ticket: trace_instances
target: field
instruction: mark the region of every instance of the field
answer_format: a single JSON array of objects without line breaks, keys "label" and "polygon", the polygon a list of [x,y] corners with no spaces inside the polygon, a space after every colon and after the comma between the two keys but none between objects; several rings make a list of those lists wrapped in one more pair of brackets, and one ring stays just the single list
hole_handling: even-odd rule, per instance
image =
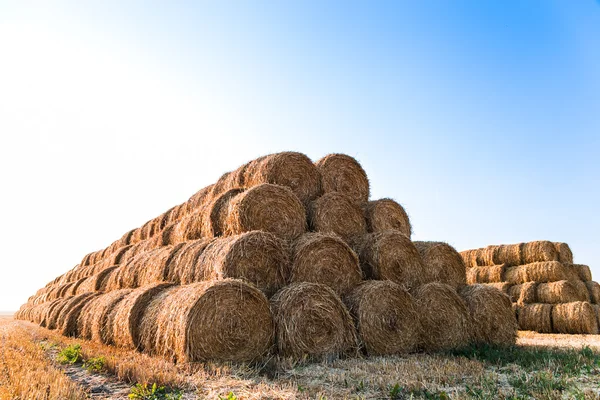
[{"label": "field", "polygon": [[328,360],[319,363],[306,361],[302,363],[271,359],[255,365],[201,364],[177,365],[133,351],[126,351],[88,341],[67,338],[28,322],[15,321],[9,316],[0,316],[0,323],[0,399],[128,399],[443,399],[600,399],[600,336],[566,335],[544,335],[521,331],[517,346],[506,349],[487,347],[472,347],[450,353]]}]

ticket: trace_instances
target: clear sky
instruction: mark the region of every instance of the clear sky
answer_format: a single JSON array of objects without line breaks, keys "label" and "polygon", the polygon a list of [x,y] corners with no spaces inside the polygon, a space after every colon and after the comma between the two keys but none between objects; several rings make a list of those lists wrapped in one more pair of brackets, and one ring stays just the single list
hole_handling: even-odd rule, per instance
[{"label": "clear sky", "polygon": [[137,1],[75,2],[17,2],[0,0],[0,175],[1,241],[0,310],[15,310],[40,286],[77,264],[86,253],[99,249],[216,180],[222,173],[262,154],[286,150],[303,151],[314,160],[334,151],[356,156],[370,176],[373,198],[393,197],[405,206],[412,220],[416,240],[444,240],[460,250],[494,244],[546,239],[570,243],[576,262],[589,264],[596,279],[600,279],[600,5],[596,0],[330,2],[157,2]]}]

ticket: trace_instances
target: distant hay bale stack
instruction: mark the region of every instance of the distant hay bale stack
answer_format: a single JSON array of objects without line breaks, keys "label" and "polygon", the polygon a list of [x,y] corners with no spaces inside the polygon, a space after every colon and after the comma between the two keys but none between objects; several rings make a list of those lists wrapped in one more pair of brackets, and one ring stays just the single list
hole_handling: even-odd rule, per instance
[{"label": "distant hay bale stack", "polygon": [[512,284],[518,284],[528,282],[537,282],[541,283],[546,282],[552,282],[570,279],[572,275],[569,269],[562,264],[556,261],[550,261],[548,262],[537,262],[529,264],[507,268],[505,271],[504,276],[505,281]]},{"label": "distant hay bale stack", "polygon": [[572,271],[572,274],[574,278],[585,282],[587,281],[591,281],[592,280],[592,276],[591,271],[589,266],[581,264],[566,264],[566,267]]},{"label": "distant hay bale stack", "polygon": [[365,212],[367,227],[367,231],[371,233],[389,230],[397,230],[404,234],[410,238],[412,233],[412,229],[409,218],[405,210],[400,204],[393,200],[388,198],[381,199],[367,202],[365,208]]},{"label": "distant hay bale stack", "polygon": [[433,281],[444,283],[453,287],[458,288],[466,284],[466,268],[463,260],[459,253],[454,248],[448,244],[443,242],[420,241],[413,242],[421,257],[428,276]]},{"label": "distant hay bale stack", "polygon": [[552,312],[552,323],[555,332],[569,334],[598,334],[598,319],[595,310],[589,302],[572,302],[570,303],[558,304],[554,305]]},{"label": "distant hay bale stack", "polygon": [[120,301],[115,305],[111,337],[116,346],[128,349],[137,349],[140,343],[140,326],[141,318],[145,309],[152,299],[164,290],[172,286],[172,284],[166,283],[161,283],[138,288],[128,294]]},{"label": "distant hay bale stack", "polygon": [[512,285],[509,284],[505,282],[499,282],[497,283],[479,283],[481,284],[490,287],[492,287],[508,295],[509,294],[509,290]]},{"label": "distant hay bale stack", "polygon": [[84,306],[95,298],[101,294],[97,293],[85,293],[79,295],[73,296],[69,302],[63,308],[57,322],[57,328],[59,333],[65,336],[76,336],[78,325],[78,319]]},{"label": "distant hay bale stack", "polygon": [[422,329],[419,322],[419,315],[414,298],[401,286],[391,281],[365,281],[357,287],[344,299],[355,322],[359,338],[362,346],[369,355],[380,355],[404,353],[408,353],[416,350],[422,333]]},{"label": "distant hay bale stack", "polygon": [[149,303],[140,322],[140,347],[147,352],[180,362],[191,362],[208,360],[223,361],[249,361],[257,359],[268,351],[273,341],[274,333],[274,325],[268,301],[262,292],[251,285],[240,280],[226,279],[227,280],[202,282],[189,285],[171,287],[158,295]]},{"label": "distant hay bale stack", "polygon": [[566,243],[559,242],[555,242],[554,245],[558,254],[558,261],[564,264],[573,264],[573,254],[568,244]]},{"label": "distant hay bale stack", "polygon": [[534,242],[524,243],[523,245],[522,252],[522,264],[529,264],[539,262],[554,261],[558,261],[559,256],[555,246],[552,242],[546,241],[532,241]]},{"label": "distant hay bale stack", "polygon": [[322,176],[323,188],[324,193],[337,192],[344,193],[360,204],[365,204],[369,198],[369,181],[366,173],[358,161],[352,157],[344,154],[329,154],[316,162],[315,164]]},{"label": "distant hay bale stack", "polygon": [[408,237],[401,233],[396,231],[386,231],[377,233],[369,234],[366,236],[359,255],[362,267],[367,278],[379,280],[390,280],[405,286],[409,290],[417,287],[432,280],[427,271],[424,265],[419,252],[415,246]]},{"label": "distant hay bale stack", "polygon": [[332,233],[337,235],[349,243],[353,243],[363,236],[367,233],[367,228],[365,216],[361,206],[350,197],[343,193],[332,192],[323,195],[310,204],[309,211],[309,222],[311,230],[322,233]]},{"label": "distant hay bale stack", "polygon": [[293,245],[291,270],[289,278],[290,282],[308,282],[319,283],[329,286],[339,295],[343,295],[358,285],[362,280],[362,272],[357,255],[342,239],[334,235],[317,233],[305,233]]},{"label": "distant hay bale stack", "polygon": [[357,350],[357,339],[352,318],[345,306],[333,290],[327,286],[315,283],[303,282],[287,286],[274,295],[270,302],[276,326],[276,337],[277,347],[280,355],[299,358],[305,356],[333,356]]},{"label": "distant hay bale stack", "polygon": [[322,194],[321,174],[318,169],[306,155],[296,152],[281,152],[262,157],[252,162],[248,163],[243,172],[244,186],[250,188],[263,184],[271,184],[286,187],[290,189],[304,205],[307,205],[316,198]]},{"label": "distant hay bale stack", "polygon": [[590,298],[592,303],[595,304],[600,304],[600,286],[597,282],[593,281],[586,281],[585,284],[589,293]]},{"label": "distant hay bale stack", "polygon": [[512,302],[519,304],[519,305],[530,304],[538,302],[537,293],[537,288],[538,284],[535,282],[526,282],[526,283],[514,285],[509,288],[508,293]]},{"label": "distant hay bale stack", "polygon": [[530,304],[522,306],[518,308],[518,321],[520,330],[524,330],[535,331],[539,333],[552,333],[553,329],[552,324],[552,310],[555,305],[549,304],[537,303],[535,304]]},{"label": "distant hay bale stack", "polygon": [[198,267],[198,260],[200,256],[209,244],[213,242],[216,239],[199,239],[177,244],[179,245],[174,246],[170,257],[166,266],[166,280],[172,282],[179,284],[185,276],[193,276],[194,272]]},{"label": "distant hay bale stack", "polygon": [[567,303],[581,301],[590,301],[590,297],[586,285],[580,281],[573,281],[564,280],[556,282],[540,283],[537,287],[537,302],[553,304],[562,303]]},{"label": "distant hay bale stack", "polygon": [[469,285],[461,289],[460,294],[465,301],[470,312],[471,320],[473,324],[473,339],[477,342],[498,345],[512,345],[516,343],[517,331],[518,327],[512,307],[512,303],[507,295],[492,287],[483,285]]},{"label": "distant hay bale stack", "polygon": [[284,241],[271,233],[260,231],[253,231],[234,236],[218,238],[206,246],[205,250],[200,255],[197,261],[189,267],[185,268],[181,276],[181,284],[187,284],[200,281],[217,280],[227,278],[242,279],[254,284],[268,295],[272,295],[287,283],[289,272],[289,250]]},{"label": "distant hay bale stack", "polygon": [[474,249],[476,250],[469,250],[463,251],[459,253],[463,259],[464,262],[467,269],[475,267],[477,267],[477,257],[478,249]]},{"label": "distant hay bale stack", "polygon": [[234,235],[255,230],[260,230],[272,233],[284,239],[293,240],[306,231],[306,214],[304,206],[292,191],[287,187],[270,184],[261,184],[235,196],[230,204],[227,222],[227,235]]},{"label": "distant hay bale stack", "polygon": [[421,286],[414,290],[414,295],[423,330],[423,334],[421,338],[421,347],[426,351],[434,351],[454,349],[462,347],[468,344],[471,338],[472,328],[469,311],[465,302],[457,293],[453,287],[442,283],[432,282]]},{"label": "distant hay bale stack", "polygon": [[503,264],[498,265],[477,267],[471,267],[466,270],[466,278],[469,285],[475,284],[488,283],[500,283],[504,281],[503,277],[506,266],[507,265]]},{"label": "distant hay bale stack", "polygon": [[229,206],[233,198],[245,190],[241,188],[234,188],[226,191],[215,198],[205,209],[205,214],[202,221],[203,225],[202,229],[203,237],[210,238],[224,235],[227,225],[227,218],[229,210]]}]

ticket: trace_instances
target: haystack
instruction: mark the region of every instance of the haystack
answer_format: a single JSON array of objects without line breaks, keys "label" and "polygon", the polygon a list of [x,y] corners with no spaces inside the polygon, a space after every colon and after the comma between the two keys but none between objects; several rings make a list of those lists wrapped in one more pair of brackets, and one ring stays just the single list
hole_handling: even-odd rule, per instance
[{"label": "haystack", "polygon": [[558,261],[559,257],[558,252],[556,248],[552,242],[546,241],[534,241],[532,242],[524,243],[522,250],[522,264],[527,264],[539,262],[550,261]]},{"label": "haystack", "polygon": [[511,301],[508,296],[495,288],[483,285],[469,285],[460,290],[460,295],[465,301],[468,307],[473,325],[472,333],[472,337],[475,342],[498,345],[513,345],[516,341],[518,325],[513,312]]},{"label": "haystack", "polygon": [[504,263],[499,265],[476,267],[471,267],[466,270],[466,278],[468,284],[487,283],[500,283],[504,281],[503,277],[506,266]]},{"label": "haystack", "polygon": [[585,284],[587,288],[590,298],[591,302],[594,304],[600,304],[600,286],[597,282],[593,281],[586,281]]},{"label": "haystack", "polygon": [[227,235],[233,235],[255,230],[270,232],[284,239],[295,239],[307,230],[305,208],[292,191],[287,187],[270,184],[261,184],[235,196],[231,202],[227,222]]},{"label": "haystack", "polygon": [[535,303],[522,306],[518,308],[518,321],[520,330],[524,330],[535,331],[541,333],[552,333],[553,326],[552,325],[552,310],[554,306],[550,304]]},{"label": "haystack", "polygon": [[408,289],[415,288],[426,282],[433,280],[428,274],[428,270],[425,268],[418,250],[408,237],[401,233],[396,231],[386,231],[377,233],[369,234],[365,237],[364,243],[361,247],[360,256],[361,265],[367,278],[379,280],[391,280],[404,286]]},{"label": "haystack", "polygon": [[271,307],[276,325],[276,343],[280,355],[298,357],[307,356],[334,356],[356,350],[358,345],[353,321],[348,311],[340,299],[332,289],[327,286],[314,283],[305,282],[291,284],[278,292],[271,300]]},{"label": "haystack", "polygon": [[427,271],[426,275],[430,277],[431,281],[435,281],[447,284],[455,288],[458,288],[466,284],[466,268],[463,260],[459,253],[454,248],[448,244],[443,242],[433,242],[415,241],[414,244],[421,256],[424,266]]},{"label": "haystack", "polygon": [[306,233],[299,238],[293,245],[290,282],[308,282],[319,283],[329,286],[339,295],[343,295],[358,285],[362,279],[362,272],[357,255],[342,239],[332,234]]},{"label": "haystack", "polygon": [[205,250],[200,255],[196,263],[186,268],[181,275],[181,284],[187,284],[200,281],[216,280],[227,278],[240,278],[252,283],[269,295],[271,295],[284,286],[288,278],[290,257],[289,250],[283,240],[271,233],[259,231],[252,231],[238,235],[216,239],[206,246]]},{"label": "haystack", "polygon": [[573,254],[568,244],[566,243],[559,242],[555,242],[554,244],[555,248],[558,253],[558,261],[565,264],[573,264]]},{"label": "haystack", "polygon": [[554,305],[552,312],[552,323],[555,332],[571,334],[598,334],[598,319],[595,310],[589,302],[572,302],[570,303],[558,304]]},{"label": "haystack", "polygon": [[551,261],[547,262],[537,262],[525,265],[507,268],[505,271],[504,276],[505,281],[512,284],[518,284],[528,282],[551,282],[570,279],[571,274],[568,268],[562,264],[556,261]]},{"label": "haystack", "polygon": [[361,206],[346,194],[337,192],[331,192],[325,194],[312,202],[309,208],[309,222],[311,230],[318,232],[336,234],[349,243],[354,243],[367,233],[367,228],[365,216]]},{"label": "haystack", "polygon": [[580,281],[573,281],[564,280],[560,281],[547,283],[540,283],[537,287],[537,302],[555,304],[560,303],[565,303],[581,301],[590,301],[590,297],[586,285]]},{"label": "haystack", "polygon": [[264,295],[254,287],[240,280],[225,279],[227,280],[201,282],[190,285],[170,287],[156,296],[148,303],[140,322],[140,347],[151,354],[155,354],[180,362],[191,362],[203,360],[236,361],[249,361],[258,358],[267,352],[272,343],[274,334],[274,325],[268,301]]},{"label": "haystack", "polygon": [[365,213],[368,233],[390,230],[397,230],[404,234],[410,238],[412,233],[412,229],[409,218],[405,210],[400,204],[393,200],[388,198],[376,200],[367,202],[365,206]]},{"label": "haystack", "polygon": [[363,204],[367,202],[369,198],[369,182],[366,173],[358,161],[352,157],[344,154],[330,154],[318,160],[315,164],[322,175],[322,183],[324,193],[337,192],[343,193],[348,195],[358,203]]},{"label": "haystack", "polygon": [[138,347],[139,343],[139,331],[141,318],[145,309],[155,296],[156,296],[164,290],[172,286],[172,284],[164,283],[161,283],[138,288],[134,290],[117,303],[114,309],[114,316],[111,335],[115,345],[129,349],[134,349]]},{"label": "haystack", "polygon": [[229,206],[233,198],[244,190],[240,188],[234,188],[226,191],[214,199],[205,209],[205,214],[202,221],[203,225],[202,229],[203,237],[209,238],[221,236],[225,233],[227,225],[227,218],[229,210]]},{"label": "haystack", "polygon": [[417,307],[413,298],[402,286],[390,281],[366,281],[357,287],[344,299],[355,322],[362,347],[369,355],[379,355],[405,353],[411,352],[416,350],[422,334]]},{"label": "haystack", "polygon": [[468,344],[471,338],[472,326],[468,308],[463,299],[458,295],[453,287],[442,283],[432,282],[419,287],[413,291],[423,330],[421,338],[421,347],[427,351],[434,351],[454,349],[462,347]]}]

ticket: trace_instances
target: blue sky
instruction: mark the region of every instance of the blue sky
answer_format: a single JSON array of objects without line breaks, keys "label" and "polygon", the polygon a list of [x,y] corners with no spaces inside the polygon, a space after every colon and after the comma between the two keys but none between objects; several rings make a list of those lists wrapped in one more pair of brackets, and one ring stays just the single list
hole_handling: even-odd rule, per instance
[{"label": "blue sky", "polygon": [[4,277],[0,282],[0,309],[15,310],[35,290],[78,263],[85,253],[106,246],[124,232],[161,213],[217,179],[224,172],[262,154],[284,150],[303,151],[315,160],[330,152],[346,152],[360,160],[370,177],[373,198],[393,197],[404,205],[412,218],[416,240],[445,240],[460,250],[492,244],[546,239],[569,242],[577,262],[589,264],[595,277],[600,280],[600,258],[598,254],[600,187],[600,4],[595,1],[472,1],[382,2],[176,2],[57,2],[31,3],[0,1],[0,179],[4,189],[0,204],[5,213],[2,232]]}]

